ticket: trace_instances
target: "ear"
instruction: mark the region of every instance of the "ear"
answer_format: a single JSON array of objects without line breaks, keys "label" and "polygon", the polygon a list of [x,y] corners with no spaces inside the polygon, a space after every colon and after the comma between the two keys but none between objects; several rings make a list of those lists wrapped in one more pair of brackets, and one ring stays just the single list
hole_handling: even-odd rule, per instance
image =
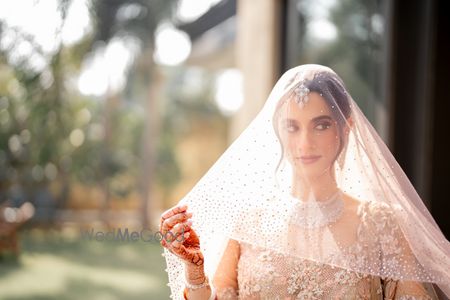
[{"label": "ear", "polygon": [[344,131],[347,136],[353,126],[354,122],[352,117],[348,117],[346,121],[346,125]]}]

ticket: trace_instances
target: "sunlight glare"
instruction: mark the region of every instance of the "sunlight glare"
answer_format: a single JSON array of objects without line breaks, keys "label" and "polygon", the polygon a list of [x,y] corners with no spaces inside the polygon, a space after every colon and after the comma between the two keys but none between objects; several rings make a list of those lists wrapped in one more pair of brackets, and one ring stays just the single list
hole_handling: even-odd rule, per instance
[{"label": "sunlight glare", "polygon": [[190,40],[188,36],[185,32],[175,29],[174,26],[168,23],[163,23],[157,28],[155,35],[156,36],[155,43],[156,47],[154,56],[155,62],[162,65],[166,65],[173,66],[181,64],[189,56],[191,49],[191,44]]},{"label": "sunlight glare", "polygon": [[216,82],[216,87],[215,100],[220,110],[226,115],[231,115],[235,112],[242,106],[243,102],[243,82],[242,75],[240,71],[236,69],[229,69],[224,71],[217,77]]}]

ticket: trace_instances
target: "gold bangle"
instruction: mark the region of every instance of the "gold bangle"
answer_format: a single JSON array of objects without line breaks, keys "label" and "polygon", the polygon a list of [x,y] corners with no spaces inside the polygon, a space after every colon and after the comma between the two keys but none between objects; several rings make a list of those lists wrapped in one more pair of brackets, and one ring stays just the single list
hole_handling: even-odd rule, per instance
[{"label": "gold bangle", "polygon": [[194,290],[202,288],[209,286],[209,281],[207,276],[205,276],[205,279],[203,283],[199,284],[190,284],[186,279],[185,284],[186,288],[191,289],[189,290]]},{"label": "gold bangle", "polygon": [[[216,292],[212,285],[210,285],[211,289],[211,294],[209,300],[217,300]],[[184,300],[188,300],[187,296],[188,292],[186,286],[183,291],[183,298]]]}]

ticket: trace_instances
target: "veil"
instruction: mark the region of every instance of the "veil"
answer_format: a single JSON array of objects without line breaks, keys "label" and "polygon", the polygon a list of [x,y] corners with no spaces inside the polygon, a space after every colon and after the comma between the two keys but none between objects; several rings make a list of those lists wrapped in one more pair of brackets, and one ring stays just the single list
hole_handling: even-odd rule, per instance
[{"label": "veil", "polygon": [[[229,241],[233,240],[269,250],[290,258],[303,260],[377,277],[436,284],[450,298],[450,249],[449,244],[403,171],[387,147],[348,93],[340,77],[332,69],[319,65],[302,65],[286,71],[275,85],[264,106],[252,122],[229,147],[187,195],[178,204],[186,204],[192,213],[193,228],[200,238],[200,246],[204,256],[205,272],[209,278],[214,278]],[[171,297],[182,300],[184,285],[184,265],[178,257],[164,248]]]}]

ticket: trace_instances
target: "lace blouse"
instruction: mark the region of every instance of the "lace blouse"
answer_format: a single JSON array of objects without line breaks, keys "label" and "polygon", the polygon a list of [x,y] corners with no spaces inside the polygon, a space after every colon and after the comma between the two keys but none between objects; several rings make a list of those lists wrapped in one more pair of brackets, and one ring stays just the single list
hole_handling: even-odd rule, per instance
[{"label": "lace blouse", "polygon": [[[239,257],[237,268],[236,282],[233,287],[229,286],[222,286],[216,289],[218,300],[227,299],[306,299],[310,300],[323,299],[438,299],[431,285],[417,282],[396,280],[358,273],[329,265],[325,265],[304,259],[287,257],[282,254],[243,242],[239,242],[232,240],[239,245]],[[392,257],[386,260],[383,266],[395,264],[396,255],[401,251],[401,241],[396,240],[396,230],[399,230],[394,223],[389,221],[389,216],[384,209],[372,203],[363,203],[358,210],[361,221],[357,233],[358,237],[356,243],[350,247],[346,255],[352,255],[357,259],[365,256],[357,254],[363,251],[377,251],[371,244],[370,248],[362,246],[364,240],[369,238],[383,248],[383,253],[393,253]]]}]

